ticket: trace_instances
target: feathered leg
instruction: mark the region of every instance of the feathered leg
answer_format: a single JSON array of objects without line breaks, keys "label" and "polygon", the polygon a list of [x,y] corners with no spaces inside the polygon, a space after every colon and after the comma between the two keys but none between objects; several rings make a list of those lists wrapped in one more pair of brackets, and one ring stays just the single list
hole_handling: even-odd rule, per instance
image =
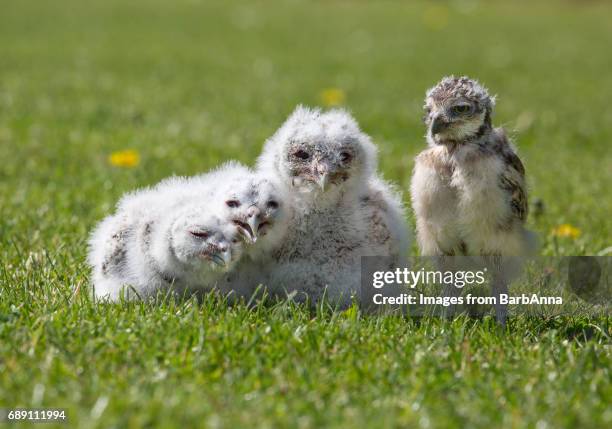
[{"label": "feathered leg", "polygon": [[508,281],[504,264],[503,257],[496,255],[490,258],[490,263],[493,274],[491,285],[492,294],[496,300],[494,305],[496,317],[496,320],[504,327],[506,323],[507,315],[507,304],[500,304],[500,298],[501,294],[508,294]]}]

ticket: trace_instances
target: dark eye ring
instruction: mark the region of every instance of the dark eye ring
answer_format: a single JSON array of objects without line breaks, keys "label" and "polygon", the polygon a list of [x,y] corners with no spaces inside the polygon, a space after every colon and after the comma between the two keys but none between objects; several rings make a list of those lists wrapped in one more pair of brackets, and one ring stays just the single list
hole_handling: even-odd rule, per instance
[{"label": "dark eye ring", "polygon": [[310,156],[306,151],[302,150],[297,150],[293,155],[298,158],[302,160],[306,160],[310,158]]},{"label": "dark eye ring", "polygon": [[271,200],[267,202],[267,207],[273,209],[275,209],[279,207],[279,203],[278,202],[274,200]]},{"label": "dark eye ring", "polygon": [[209,237],[209,233],[206,231],[189,231],[190,234],[195,237],[201,239],[205,239]]},{"label": "dark eye ring", "polygon": [[345,163],[351,161],[352,159],[352,154],[348,152],[345,151],[340,154],[340,157],[341,161]]},{"label": "dark eye ring", "polygon": [[239,201],[235,200],[227,200],[226,203],[227,206],[231,208],[236,208],[240,206],[241,205]]},{"label": "dark eye ring", "polygon": [[454,114],[462,114],[469,113],[471,110],[471,106],[467,104],[459,104],[461,105],[457,105],[452,108]]}]

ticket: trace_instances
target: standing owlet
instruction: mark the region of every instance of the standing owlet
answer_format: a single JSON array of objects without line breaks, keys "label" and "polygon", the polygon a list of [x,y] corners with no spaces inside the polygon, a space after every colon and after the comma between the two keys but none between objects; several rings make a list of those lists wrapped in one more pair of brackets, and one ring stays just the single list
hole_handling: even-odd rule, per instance
[{"label": "standing owlet", "polygon": [[[524,228],[528,210],[524,168],[502,128],[492,128],[491,118],[495,100],[477,81],[464,77],[457,78],[451,76],[444,79],[427,92],[424,106],[428,148],[417,156],[411,184],[412,205],[416,216],[418,242],[422,256],[483,256],[498,266],[493,275],[492,285],[494,294],[507,293],[508,278],[498,264],[502,257],[526,256],[535,248],[535,236]],[[505,322],[506,308],[496,304],[496,314],[501,324]]]}]

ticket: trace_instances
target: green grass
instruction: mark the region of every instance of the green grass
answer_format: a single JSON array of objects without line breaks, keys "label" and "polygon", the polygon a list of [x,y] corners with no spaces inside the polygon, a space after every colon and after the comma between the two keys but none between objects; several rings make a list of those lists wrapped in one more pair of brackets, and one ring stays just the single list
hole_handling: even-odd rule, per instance
[{"label": "green grass", "polygon": [[[395,426],[450,427],[608,427],[612,424],[609,318],[514,318],[504,333],[490,320],[459,319],[452,322],[362,314],[354,308],[346,312],[315,311],[285,303],[248,309],[241,305],[229,307],[214,296],[202,303],[94,305],[87,297],[89,282],[85,260],[87,232],[111,209],[122,193],[170,175],[200,173],[231,157],[251,164],[264,143],[297,103],[319,105],[321,90],[336,87],[346,92],[346,103],[379,147],[383,175],[407,190],[414,156],[424,145],[420,120],[423,92],[445,74],[468,74],[482,80],[499,97],[495,122],[511,130],[527,169],[531,196],[545,201],[544,213],[528,222],[541,236],[545,256],[596,254],[612,245],[611,199],[612,81],[612,5],[605,2],[411,2],[319,1],[305,2],[113,1],[6,1],[0,17],[0,407],[39,406],[67,408],[71,426],[88,427],[254,427],[372,427]],[[107,164],[109,153],[134,148],[143,157],[138,168],[122,169]],[[582,230],[579,238],[552,238],[551,229],[566,222]]]}]

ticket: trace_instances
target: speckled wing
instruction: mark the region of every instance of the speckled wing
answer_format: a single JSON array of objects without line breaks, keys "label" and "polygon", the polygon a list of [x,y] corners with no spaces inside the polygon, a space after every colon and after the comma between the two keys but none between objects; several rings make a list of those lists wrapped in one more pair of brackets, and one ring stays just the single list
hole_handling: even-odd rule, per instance
[{"label": "speckled wing", "polygon": [[377,177],[373,177],[369,182],[366,194],[361,197],[360,202],[366,216],[368,249],[372,255],[393,257],[395,264],[401,264],[407,253],[409,245],[408,231],[404,221],[405,217],[404,209],[399,192],[394,189],[392,185]]},{"label": "speckled wing", "polygon": [[522,224],[526,221],[528,214],[528,204],[527,195],[525,187],[525,170],[521,161],[509,144],[506,144],[502,153],[505,167],[500,178],[500,186],[509,194],[512,213]]},{"label": "speckled wing", "polygon": [[120,275],[126,269],[128,240],[130,239],[131,228],[125,217],[118,215],[113,219],[114,221],[108,231],[109,235],[104,247],[104,252],[102,256],[101,273],[105,276]]}]

